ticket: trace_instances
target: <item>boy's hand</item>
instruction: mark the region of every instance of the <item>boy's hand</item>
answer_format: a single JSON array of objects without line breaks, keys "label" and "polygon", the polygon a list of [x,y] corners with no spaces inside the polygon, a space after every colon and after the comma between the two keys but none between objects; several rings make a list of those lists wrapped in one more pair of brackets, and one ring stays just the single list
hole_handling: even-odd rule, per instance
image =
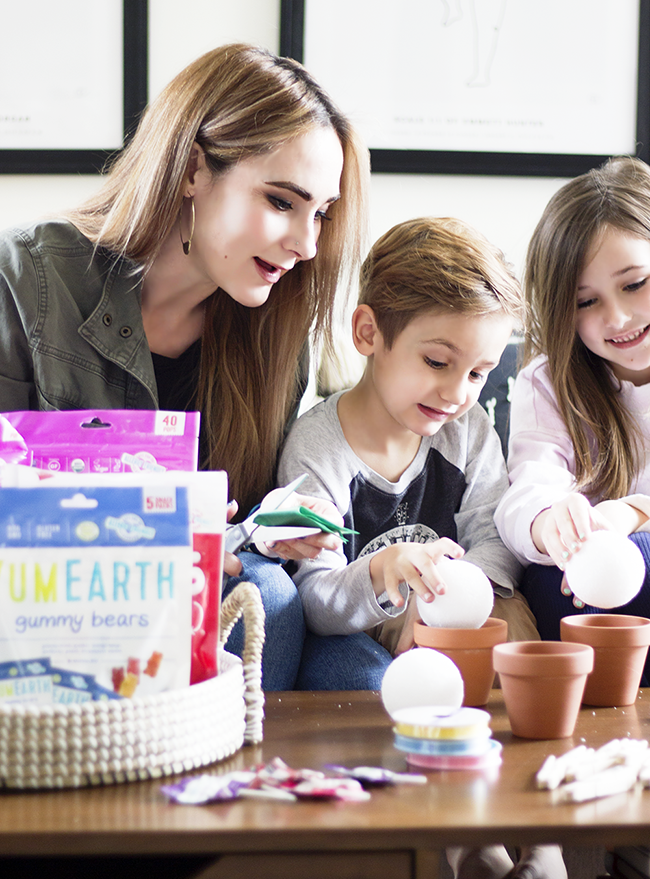
[{"label": "boy's hand", "polygon": [[445,594],[445,583],[436,568],[436,562],[446,555],[456,559],[464,556],[464,549],[450,539],[445,537],[428,543],[397,543],[381,550],[371,557],[369,569],[374,591],[377,596],[386,592],[393,605],[400,607],[405,603],[399,589],[400,583],[406,583],[427,602],[434,600],[436,594]]},{"label": "boy's hand", "polygon": [[[290,540],[278,541],[268,547],[273,553],[285,560],[301,560],[306,558],[313,559],[319,555],[322,549],[337,550],[341,545],[341,540],[337,535],[321,532],[307,537]],[[343,525],[343,518],[334,504],[328,500],[293,494],[292,499],[298,505],[307,507],[319,515],[338,525]]]}]

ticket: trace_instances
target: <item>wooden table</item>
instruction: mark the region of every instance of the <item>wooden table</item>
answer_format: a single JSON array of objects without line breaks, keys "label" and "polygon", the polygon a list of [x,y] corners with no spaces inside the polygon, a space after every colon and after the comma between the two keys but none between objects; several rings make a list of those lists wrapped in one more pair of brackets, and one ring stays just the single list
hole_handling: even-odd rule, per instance
[{"label": "wooden table", "polygon": [[[381,875],[397,879],[431,879],[437,875],[438,850],[453,844],[560,842],[568,846],[607,846],[617,844],[647,844],[650,832],[650,791],[625,794],[580,805],[553,804],[553,794],[534,789],[534,775],[548,754],[559,754],[582,742],[594,748],[616,737],[646,738],[650,736],[650,690],[641,690],[636,705],[625,708],[582,708],[573,738],[541,742],[518,739],[511,734],[500,691],[493,691],[489,705],[493,734],[504,746],[502,766],[489,772],[456,771],[430,772],[428,785],[374,789],[370,801],[362,803],[324,802],[279,803],[245,800],[198,807],[171,805],[159,790],[160,782],[146,782],[72,791],[28,793],[0,792],[0,856],[44,856],[223,855],[213,866],[203,868],[202,877],[284,877],[360,877]],[[292,692],[267,695],[264,744],[243,749],[232,759],[209,769],[214,773],[245,767],[280,755],[290,766],[320,768],[329,761],[349,765],[378,765],[405,772],[407,766],[403,754],[394,748],[391,724],[376,693]]]}]

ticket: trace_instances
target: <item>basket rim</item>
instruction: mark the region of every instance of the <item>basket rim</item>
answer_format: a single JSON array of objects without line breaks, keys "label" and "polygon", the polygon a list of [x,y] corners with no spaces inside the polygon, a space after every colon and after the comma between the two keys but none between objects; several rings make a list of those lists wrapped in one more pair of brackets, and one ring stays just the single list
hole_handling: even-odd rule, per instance
[{"label": "basket rim", "polygon": [[228,675],[232,677],[242,666],[242,659],[220,647],[219,651],[220,669],[218,674],[211,678],[192,685],[145,696],[134,696],[130,698],[96,700],[80,703],[63,704],[59,703],[41,705],[26,703],[0,703],[0,719],[4,717],[51,717],[80,716],[100,713],[121,714],[136,714],[148,708],[161,706],[165,704],[181,701],[191,693],[193,698],[197,698],[201,690],[208,691],[223,684],[215,683]]}]

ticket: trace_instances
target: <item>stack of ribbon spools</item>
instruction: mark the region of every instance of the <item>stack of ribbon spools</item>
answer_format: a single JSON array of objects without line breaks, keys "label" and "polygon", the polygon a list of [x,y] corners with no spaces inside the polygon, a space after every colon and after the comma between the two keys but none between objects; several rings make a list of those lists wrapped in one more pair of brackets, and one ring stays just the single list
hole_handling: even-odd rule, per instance
[{"label": "stack of ribbon spools", "polygon": [[417,707],[401,709],[393,714],[395,739],[395,747],[406,754],[406,759],[410,765],[426,769],[482,769],[498,766],[501,762],[502,745],[491,737],[490,716],[486,711],[477,708],[463,707],[448,715],[435,714],[435,708]]}]

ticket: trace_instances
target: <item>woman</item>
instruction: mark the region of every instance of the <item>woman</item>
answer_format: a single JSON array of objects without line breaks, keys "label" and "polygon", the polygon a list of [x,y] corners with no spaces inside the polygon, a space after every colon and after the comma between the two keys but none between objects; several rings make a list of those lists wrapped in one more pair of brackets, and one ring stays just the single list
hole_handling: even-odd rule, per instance
[{"label": "woman", "polygon": [[[367,152],[329,98],[298,63],[239,43],[208,52],[179,74],[148,109],[133,139],[114,164],[97,195],[62,219],[12,231],[0,237],[0,411],[24,409],[136,408],[197,409],[202,413],[201,467],[228,471],[231,495],[246,512],[273,486],[278,449],[304,389],[308,334],[327,339],[336,290],[353,276],[363,245],[368,171]],[[244,566],[232,555],[225,561],[231,589],[238,575],[259,584],[267,612],[267,644],[264,655],[264,687],[270,690],[293,687],[305,631],[298,596],[289,578],[277,564],[246,552]],[[304,543],[282,544],[284,557],[314,555],[336,539],[320,534]]]}]

